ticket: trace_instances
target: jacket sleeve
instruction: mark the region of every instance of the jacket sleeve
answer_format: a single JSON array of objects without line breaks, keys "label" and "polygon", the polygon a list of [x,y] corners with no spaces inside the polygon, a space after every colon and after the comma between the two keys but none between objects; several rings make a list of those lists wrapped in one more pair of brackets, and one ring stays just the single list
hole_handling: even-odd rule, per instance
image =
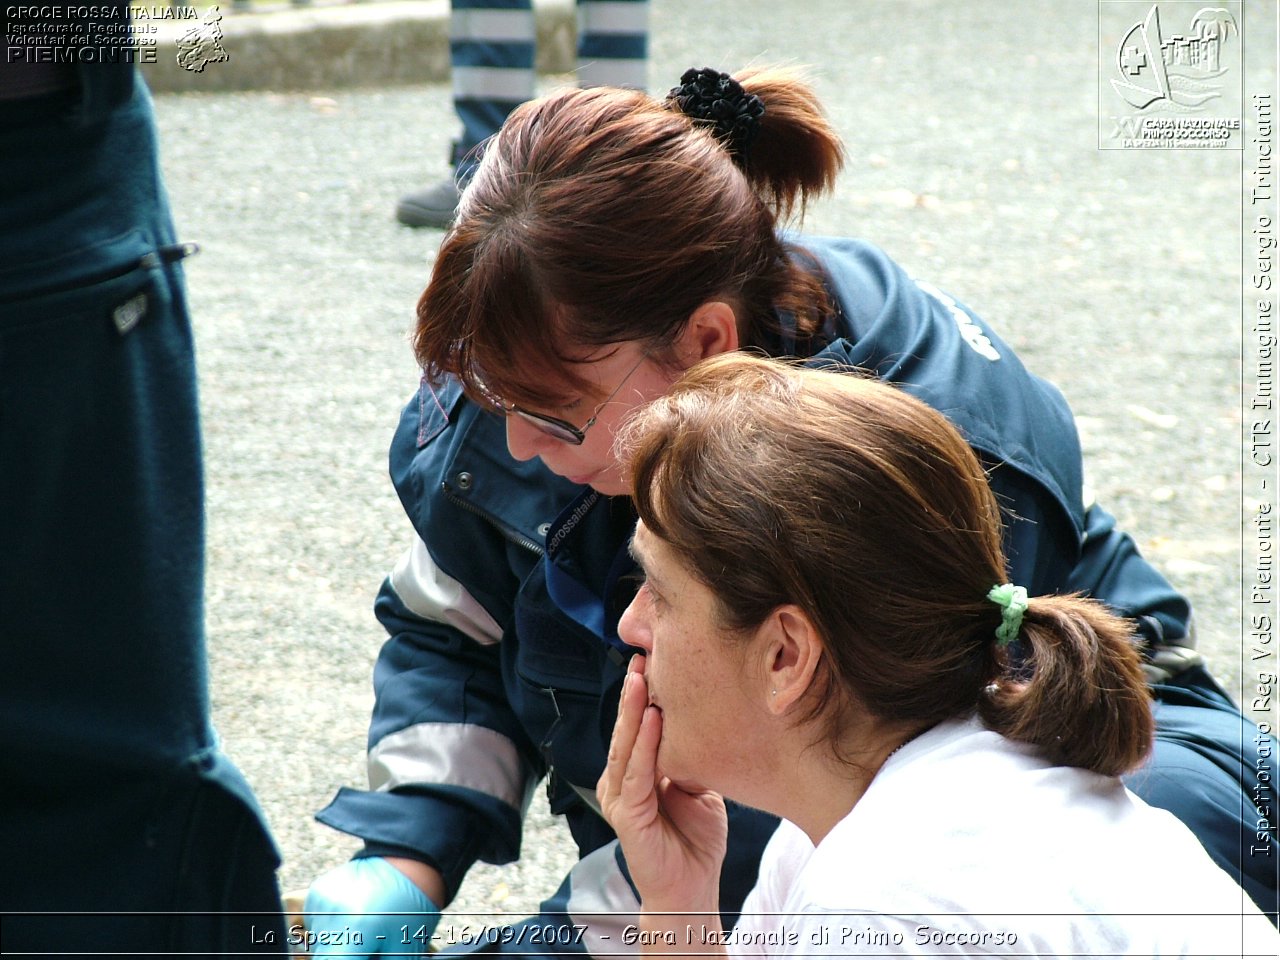
[{"label": "jacket sleeve", "polygon": [[451,896],[475,859],[503,864],[519,857],[522,818],[542,770],[537,754],[525,738],[505,695],[498,655],[501,629],[459,582],[439,571],[421,539],[415,541],[382,587],[374,609],[389,635],[374,669],[375,704],[368,744],[369,790],[344,789],[317,818],[334,828],[362,837],[372,853],[398,853],[423,859],[441,871]]},{"label": "jacket sleeve", "polygon": [[1115,518],[1095,503],[1087,506],[1084,515],[1085,530],[1081,534],[1049,491],[1025,474],[1007,466],[990,467],[991,484],[1005,514],[1005,547],[1012,581],[1024,585],[1033,594],[1082,592],[1107,604],[1116,614],[1133,619],[1147,644],[1187,643],[1190,627],[1190,605],[1142,555],[1131,537],[1116,527]]},{"label": "jacket sleeve", "polygon": [[[374,670],[375,705],[368,738],[369,790],[343,789],[317,817],[323,823],[366,840],[366,853],[406,855],[423,860],[440,869],[451,897],[475,859],[504,864],[519,857],[522,817],[545,766],[511,705],[504,682],[503,642],[521,580],[539,556],[525,545],[516,545],[503,526],[449,499],[447,480],[475,422],[474,411],[460,425],[458,395],[424,389],[406,409],[390,450],[392,479],[417,535],[378,592],[374,613],[388,633]],[[468,484],[519,497],[492,468],[467,466]]]},{"label": "jacket sleeve", "polygon": [[1081,591],[1106,603],[1119,614],[1137,620],[1139,629],[1148,644],[1195,645],[1191,630],[1191,613],[1189,603],[1140,553],[1132,538],[1117,528],[1115,518],[1095,503],[1086,508],[1086,526],[1080,557],[1071,573],[1067,586],[1068,591]]}]

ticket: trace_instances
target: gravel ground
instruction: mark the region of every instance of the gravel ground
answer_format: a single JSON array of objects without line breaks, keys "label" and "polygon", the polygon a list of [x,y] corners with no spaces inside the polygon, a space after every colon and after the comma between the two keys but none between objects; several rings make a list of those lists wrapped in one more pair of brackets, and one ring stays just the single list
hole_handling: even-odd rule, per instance
[{"label": "gravel ground", "polygon": [[[1079,416],[1091,486],[1195,605],[1202,647],[1232,686],[1241,679],[1241,154],[1233,151],[1097,151],[1097,4],[1091,0],[902,0],[893,4],[840,0],[653,0],[652,89],[669,87],[685,67],[783,61],[807,65],[850,151],[837,194],[809,209],[806,230],[865,236],[993,322],[1032,368],[1061,386]],[[440,234],[402,229],[391,216],[398,195],[439,177],[454,128],[445,86],[157,97],[165,165],[181,235],[204,246],[187,270],[198,336],[209,490],[208,618],[216,720],[228,751],[254,784],[283,852],[282,885],[294,889],[348,856],[357,844],[310,819],[341,784],[360,784],[372,664],[383,638],[370,610],[374,594],[411,533],[386,477],[385,450],[400,409],[417,382],[406,334]],[[562,831],[536,802],[520,865],[473,870],[454,909],[527,911],[554,888],[572,856]],[[1250,2],[1247,36],[1260,39],[1249,91],[1274,91],[1276,73],[1263,48],[1275,33],[1275,5]]]}]

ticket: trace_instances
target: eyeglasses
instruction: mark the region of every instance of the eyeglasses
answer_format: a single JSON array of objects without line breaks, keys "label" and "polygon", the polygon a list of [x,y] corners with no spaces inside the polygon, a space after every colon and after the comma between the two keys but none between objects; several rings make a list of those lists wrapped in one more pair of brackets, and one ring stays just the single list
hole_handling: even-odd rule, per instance
[{"label": "eyeglasses", "polygon": [[633,375],[649,356],[645,352],[618,385],[595,409],[590,419],[580,428],[561,418],[526,410],[514,404],[500,400],[485,391],[505,414],[518,416],[542,432],[562,442],[572,445],[584,444],[586,432],[595,424],[602,409],[613,400]]}]

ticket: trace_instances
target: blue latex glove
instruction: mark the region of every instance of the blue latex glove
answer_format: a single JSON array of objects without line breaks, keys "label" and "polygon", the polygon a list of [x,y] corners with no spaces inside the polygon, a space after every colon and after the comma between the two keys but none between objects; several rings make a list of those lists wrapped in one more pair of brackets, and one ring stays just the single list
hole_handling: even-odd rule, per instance
[{"label": "blue latex glove", "polygon": [[441,918],[439,909],[408,877],[380,856],[352,860],[322,875],[310,886],[304,905],[307,932],[290,931],[297,937],[306,937],[301,945],[317,960],[334,957],[372,957],[392,953],[426,955],[430,937]]}]

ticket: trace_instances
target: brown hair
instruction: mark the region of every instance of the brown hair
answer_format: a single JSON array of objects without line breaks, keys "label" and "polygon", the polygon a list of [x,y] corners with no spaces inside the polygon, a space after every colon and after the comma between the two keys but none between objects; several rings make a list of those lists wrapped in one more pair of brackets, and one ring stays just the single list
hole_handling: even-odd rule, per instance
[{"label": "brown hair", "polygon": [[493,395],[534,406],[566,400],[565,389],[580,393],[588,386],[573,365],[598,348],[630,340],[642,341],[660,359],[699,305],[720,298],[735,307],[743,346],[755,344],[775,326],[774,309],[794,312],[801,337],[816,331],[829,302],[815,267],[789,255],[777,231],[778,219],[831,185],[842,162],[842,148],[809,87],[789,71],[762,68],[737,75],[745,91],[760,97],[766,108],[751,152],[741,168],[710,132],[664,102],[635,91],[607,88],[564,91],[520,106],[488,146],[435,261],[431,278],[418,303],[414,350],[427,375],[456,374],[473,397],[485,403]]},{"label": "brown hair", "polygon": [[1036,744],[1053,762],[1115,775],[1135,767],[1149,750],[1154,723],[1132,628],[1093,600],[1063,596],[1033,597],[1021,625],[1027,660],[1015,666],[994,637],[1003,613],[985,594],[1006,579],[999,509],[975,454],[943,415],[895,388],[855,374],[814,370],[739,354],[717,357],[691,368],[668,394],[639,411],[620,435],[621,452],[631,463],[635,505],[648,531],[665,542],[718,599],[722,621],[731,632],[751,631],[781,604],[797,603],[815,622],[826,647],[806,719],[821,719],[823,735],[835,744],[854,703],[876,718],[926,727],[977,709],[987,726],[1013,739]]}]

